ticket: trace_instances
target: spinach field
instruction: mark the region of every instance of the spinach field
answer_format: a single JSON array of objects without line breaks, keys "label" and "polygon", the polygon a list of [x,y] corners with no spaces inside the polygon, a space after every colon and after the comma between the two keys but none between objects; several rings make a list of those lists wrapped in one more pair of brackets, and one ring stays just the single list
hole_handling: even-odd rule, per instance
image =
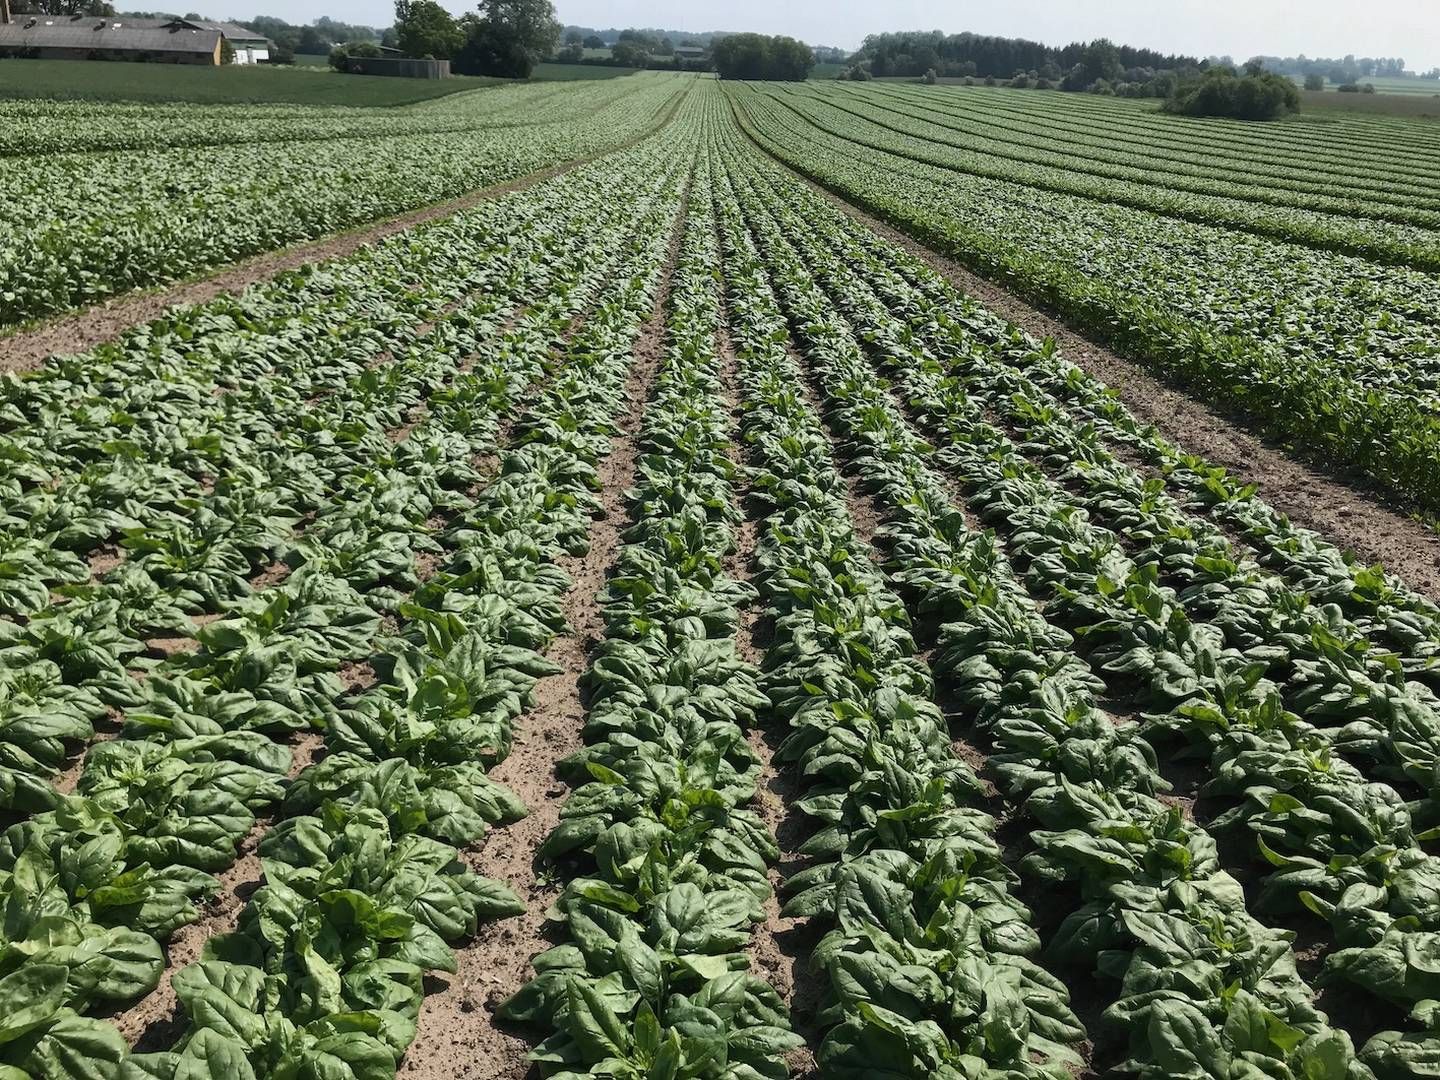
[{"label": "spinach field", "polygon": [[[1439,1058],[1440,537],[1408,513],[1438,500],[1435,173],[1413,133],[1370,119],[1257,129],[1044,94],[882,84],[737,84],[657,73],[612,80],[494,88],[394,110],[0,101],[3,287],[0,395],[0,1080],[479,1080],[485,1078],[1051,1080],[1090,1077],[1365,1080],[1426,1076]],[[409,211],[425,214],[264,272],[31,362],[26,351],[112,317],[129,295]]]}]

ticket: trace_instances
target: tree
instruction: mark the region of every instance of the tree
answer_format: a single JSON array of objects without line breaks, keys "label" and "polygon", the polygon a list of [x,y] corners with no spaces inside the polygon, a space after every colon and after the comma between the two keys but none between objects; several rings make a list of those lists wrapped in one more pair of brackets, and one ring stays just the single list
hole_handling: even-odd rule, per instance
[{"label": "tree", "polygon": [[1298,89],[1288,77],[1263,70],[1240,75],[1227,65],[1216,65],[1207,70],[1201,78],[1182,83],[1164,105],[1164,111],[1194,116],[1212,116],[1251,120],[1270,120],[1298,111],[1300,100]]},{"label": "tree", "polygon": [[1310,92],[1323,91],[1327,82],[1322,74],[1316,73],[1312,73],[1305,76],[1304,81],[1304,89]]},{"label": "tree", "polygon": [[623,39],[616,42],[611,51],[613,61],[620,66],[642,69],[648,65],[650,55],[649,50],[643,43],[633,40]]},{"label": "tree", "polygon": [[320,55],[328,53],[333,43],[325,40],[314,26],[306,26],[301,29],[296,46],[296,52],[314,55]]},{"label": "tree", "polygon": [[12,6],[12,14],[39,14],[61,16],[82,15],[113,16],[116,12],[114,6],[105,0],[31,0],[27,3],[22,0],[17,0]]},{"label": "tree", "polygon": [[227,65],[233,64],[235,59],[235,51],[229,40],[222,36],[220,42],[220,65]]},{"label": "tree", "polygon": [[353,57],[364,57],[373,58],[382,56],[380,48],[373,42],[348,42],[331,48],[329,55],[329,66],[338,71],[345,72],[349,71],[349,60]]},{"label": "tree", "polygon": [[463,47],[455,54],[453,67],[457,73],[515,78],[528,78],[538,60],[553,53],[562,30],[550,0],[480,0],[477,17],[464,20],[468,35]]},{"label": "tree", "polygon": [[602,49],[606,48],[606,41],[597,34],[590,34],[584,38],[582,43],[584,48],[589,49]]},{"label": "tree", "polygon": [[1113,84],[1123,76],[1123,68],[1118,47],[1108,39],[1095,39],[1084,47],[1079,62],[1086,89],[1096,81],[1103,80]]},{"label": "tree", "polygon": [[398,46],[406,56],[452,59],[465,43],[465,35],[449,12],[434,0],[395,0],[395,27]]},{"label": "tree", "polygon": [[627,28],[619,34],[618,43],[628,42],[641,46],[648,54],[658,52],[660,48],[660,42],[655,36],[633,28]]},{"label": "tree", "polygon": [[581,45],[572,43],[559,50],[556,57],[559,62],[572,64],[580,62],[584,57],[584,51]]},{"label": "tree", "polygon": [[715,67],[722,79],[760,79],[782,81],[802,81],[807,78],[815,63],[814,54],[808,46],[790,37],[743,33],[726,36],[715,42],[712,50]]},{"label": "tree", "polygon": [[584,35],[582,31],[577,28],[572,28],[565,32],[564,41],[565,45],[573,45],[582,44],[584,40]]}]

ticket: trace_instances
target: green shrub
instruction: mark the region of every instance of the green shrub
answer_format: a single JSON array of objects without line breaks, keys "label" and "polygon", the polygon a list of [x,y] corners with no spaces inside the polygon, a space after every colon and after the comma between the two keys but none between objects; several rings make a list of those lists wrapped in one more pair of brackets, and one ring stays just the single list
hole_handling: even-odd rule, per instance
[{"label": "green shrub", "polygon": [[1298,89],[1289,78],[1261,70],[1251,70],[1242,76],[1228,67],[1213,67],[1200,78],[1182,83],[1163,106],[1165,111],[1182,115],[1224,117],[1249,120],[1271,120],[1298,111],[1300,102]]}]

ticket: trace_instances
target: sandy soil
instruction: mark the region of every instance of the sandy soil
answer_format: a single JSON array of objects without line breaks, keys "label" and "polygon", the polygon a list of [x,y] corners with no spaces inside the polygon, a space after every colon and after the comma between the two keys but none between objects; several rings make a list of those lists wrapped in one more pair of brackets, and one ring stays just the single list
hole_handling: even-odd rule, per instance
[{"label": "sandy soil", "polygon": [[1295,458],[1248,427],[1243,420],[1209,407],[1145,371],[1143,367],[1073,330],[1051,314],[930,249],[913,238],[792,172],[798,178],[834,205],[919,258],[961,290],[1038,338],[1053,337],[1068,358],[1117,391],[1131,412],[1187,451],[1198,453],[1257,487],[1260,497],[1301,525],[1316,531],[1368,563],[1378,562],[1431,599],[1440,599],[1440,534],[1386,503],[1361,480],[1328,474]]},{"label": "sandy soil", "polygon": [[456,950],[456,975],[434,980],[420,1012],[419,1033],[398,1074],[416,1080],[518,1080],[530,1071],[527,1055],[533,1033],[502,1024],[493,1012],[532,976],[531,957],[550,946],[544,912],[560,893],[560,880],[534,864],[535,851],[556,825],[569,788],[554,776],[555,761],[581,748],[580,732],[585,712],[578,681],[604,628],[597,596],[613,563],[626,522],[624,492],[634,478],[637,433],[664,346],[664,312],[684,215],[677,222],[654,310],[634,345],[635,362],[627,382],[628,407],[609,455],[599,465],[604,512],[591,529],[589,550],[584,557],[562,560],[574,583],[564,602],[569,631],[554,642],[546,654],[565,670],[538,683],[535,708],[520,720],[511,754],[489,774],[515,791],[530,811],[526,819],[488,833],[464,858],[473,871],[509,883],[528,905],[524,916],[483,924],[470,942]]},{"label": "sandy soil", "polygon": [[634,138],[604,151],[565,161],[560,164],[461,196],[314,241],[299,244],[254,256],[188,282],[117,297],[103,304],[59,316],[35,326],[0,337],[0,372],[26,370],[40,365],[49,355],[77,353],[116,337],[130,327],[157,318],[172,306],[202,303],[223,294],[240,292],[249,286],[305,264],[345,257],[362,247],[411,228],[468,209],[488,199],[528,187],[574,169],[605,154],[619,152],[643,141],[668,124],[679,104],[679,96],[658,115],[654,124]]}]

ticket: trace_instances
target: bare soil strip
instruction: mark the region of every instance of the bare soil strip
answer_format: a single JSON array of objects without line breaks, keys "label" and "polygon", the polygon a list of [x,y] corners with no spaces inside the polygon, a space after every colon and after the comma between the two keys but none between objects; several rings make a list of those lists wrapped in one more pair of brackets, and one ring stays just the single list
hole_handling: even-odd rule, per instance
[{"label": "bare soil strip", "polygon": [[1328,475],[1300,461],[1244,425],[1243,418],[1230,416],[1206,405],[1145,371],[1143,367],[1077,332],[1052,315],[827,190],[772,158],[773,162],[868,228],[915,255],[960,290],[1038,338],[1053,337],[1065,356],[1113,389],[1134,415],[1186,450],[1200,454],[1258,489],[1258,495],[1297,524],[1316,531],[1368,564],[1379,563],[1429,598],[1440,599],[1440,533],[1385,503],[1363,481]]},{"label": "bare soil strip", "polygon": [[422,1080],[520,1080],[529,1074],[529,1042],[520,1031],[499,1026],[493,1012],[532,977],[531,958],[553,944],[545,931],[545,912],[560,894],[562,881],[535,867],[535,852],[559,822],[560,810],[570,789],[553,774],[556,761],[580,749],[585,710],[578,681],[604,628],[597,597],[614,562],[626,522],[625,491],[634,480],[640,424],[665,345],[665,311],[684,222],[684,213],[678,214],[653,313],[636,340],[633,365],[626,386],[628,407],[610,453],[599,465],[604,513],[592,526],[588,553],[561,561],[574,583],[563,604],[570,631],[556,640],[545,654],[565,671],[540,680],[535,691],[536,706],[519,720],[511,753],[489,775],[512,789],[530,810],[526,818],[506,827],[492,830],[462,856],[472,871],[507,882],[528,905],[525,915],[482,925],[470,943],[456,950],[457,972],[425,997],[419,1019],[420,1034],[402,1062],[398,1076]]},{"label": "bare soil strip", "polygon": [[309,263],[317,263],[350,255],[362,247],[421,224],[447,217],[509,192],[518,191],[563,174],[599,158],[637,145],[668,124],[684,95],[677,95],[657,116],[655,123],[633,138],[615,146],[451,199],[325,237],[253,256],[187,281],[144,291],[128,292],[101,304],[54,317],[39,324],[0,335],[0,373],[36,368],[50,355],[80,352],[115,338],[128,329],[161,316],[169,308],[206,302],[220,295],[238,293],[252,285]]}]

